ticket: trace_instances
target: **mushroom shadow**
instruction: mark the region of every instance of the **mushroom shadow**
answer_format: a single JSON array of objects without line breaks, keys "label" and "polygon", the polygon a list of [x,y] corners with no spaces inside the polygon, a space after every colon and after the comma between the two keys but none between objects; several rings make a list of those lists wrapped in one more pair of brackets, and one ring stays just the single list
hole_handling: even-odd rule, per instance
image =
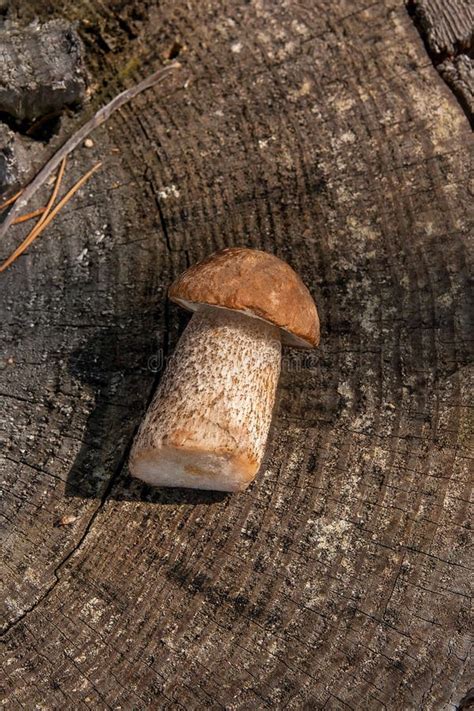
[{"label": "mushroom shadow", "polygon": [[171,352],[188,319],[182,312],[173,314],[173,331],[165,335],[166,346],[161,337],[153,338],[153,324],[141,324],[134,328],[109,327],[98,331],[88,340],[72,352],[68,363],[69,371],[75,381],[94,397],[95,404],[88,418],[82,437],[82,444],[68,474],[65,491],[66,497],[95,498],[101,499],[105,496],[118,500],[143,501],[159,504],[213,504],[225,500],[228,495],[224,492],[218,492],[172,488],[154,488],[131,477],[128,470],[128,456],[136,431],[163,372],[167,353]]}]

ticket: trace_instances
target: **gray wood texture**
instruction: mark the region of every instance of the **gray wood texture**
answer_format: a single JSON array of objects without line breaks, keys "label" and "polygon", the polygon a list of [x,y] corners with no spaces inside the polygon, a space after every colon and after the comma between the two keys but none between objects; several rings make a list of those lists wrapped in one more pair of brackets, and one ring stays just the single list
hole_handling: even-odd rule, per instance
[{"label": "gray wood texture", "polygon": [[[400,1],[222,2],[215,0],[103,2],[34,0],[12,4],[11,12],[24,22],[57,14],[79,22],[94,89],[91,109],[155,69],[177,51],[185,73],[138,97],[93,134],[94,147],[77,149],[67,166],[66,188],[100,158],[105,165],[0,281],[2,369],[3,614],[2,699],[6,709],[400,709],[453,709],[467,698],[473,675],[470,663],[470,432],[472,306],[468,290],[472,204],[468,183],[473,139],[463,110],[432,64],[410,14]],[[300,272],[318,303],[322,326],[321,348],[309,357],[287,351],[265,463],[257,481],[241,496],[151,489],[129,479],[126,461],[135,431],[160,378],[160,364],[170,354],[188,317],[166,301],[166,288],[181,270],[219,247],[242,244],[275,252]],[[22,237],[22,227],[11,229],[0,248],[4,258]]]},{"label": "gray wood texture", "polygon": [[413,15],[426,44],[427,49],[435,65],[443,78],[457,97],[471,122],[474,126],[474,5],[472,0],[409,0],[408,5],[410,11]]},{"label": "gray wood texture", "polygon": [[0,111],[9,116],[12,120],[33,122],[43,117],[57,115],[67,106],[81,105],[85,97],[84,57],[82,44],[76,32],[69,23],[59,20],[54,20],[46,23],[35,22],[26,27],[7,22],[1,29],[0,54],[0,64],[2,68],[0,79]]}]

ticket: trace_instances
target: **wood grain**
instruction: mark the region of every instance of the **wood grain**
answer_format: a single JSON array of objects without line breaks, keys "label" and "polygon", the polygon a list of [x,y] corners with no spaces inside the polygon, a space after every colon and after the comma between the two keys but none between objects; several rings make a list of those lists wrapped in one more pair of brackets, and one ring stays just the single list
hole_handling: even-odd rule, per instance
[{"label": "wood grain", "polygon": [[459,53],[469,53],[472,49],[472,44],[474,32],[474,8],[470,0],[412,0],[417,17],[425,33],[427,42],[431,51],[439,57],[453,56]]},{"label": "wood grain", "polygon": [[408,0],[408,7],[425,41],[428,52],[441,75],[460,102],[472,124],[474,125],[474,6],[471,0]]},{"label": "wood grain", "polygon": [[[469,652],[470,499],[469,396],[472,385],[468,237],[473,223],[468,190],[470,131],[465,115],[431,63],[411,18],[398,0],[314,2],[116,2],[30,0],[13,5],[21,20],[60,14],[79,23],[96,89],[93,103],[159,67],[178,41],[187,81],[172,76],[162,89],[141,95],[94,134],[94,148],[78,150],[67,168],[66,188],[99,159],[106,161],[102,170],[1,280],[3,368],[0,372],[3,405],[4,615],[2,697],[7,708],[82,709],[430,709],[453,708],[466,696],[472,679]],[[219,247],[241,244],[267,250],[289,261],[302,276],[317,301],[322,325],[321,348],[313,357],[287,352],[265,466],[248,493],[233,496],[187,491],[152,490],[129,479],[126,462],[133,436],[187,316],[165,301],[166,288],[182,269]],[[23,233],[20,226],[0,245],[3,259]],[[69,526],[55,525],[66,515],[78,517]]]}]

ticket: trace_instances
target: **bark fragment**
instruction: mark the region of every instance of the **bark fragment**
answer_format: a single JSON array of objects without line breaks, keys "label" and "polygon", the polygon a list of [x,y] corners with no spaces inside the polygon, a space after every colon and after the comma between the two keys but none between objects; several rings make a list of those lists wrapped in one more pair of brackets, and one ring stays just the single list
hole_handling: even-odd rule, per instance
[{"label": "bark fragment", "polygon": [[78,106],[84,101],[86,85],[86,75],[83,45],[76,31],[70,23],[63,20],[54,20],[42,24],[36,21],[23,29],[13,23],[8,23],[2,33],[0,44],[0,64],[2,68],[0,79],[0,110],[17,122],[33,122],[42,117],[58,115],[67,106]]},{"label": "bark fragment", "polygon": [[39,143],[12,131],[6,124],[0,123],[0,195],[2,199],[16,191],[26,183],[35,167],[41,164],[46,150],[43,144]]}]

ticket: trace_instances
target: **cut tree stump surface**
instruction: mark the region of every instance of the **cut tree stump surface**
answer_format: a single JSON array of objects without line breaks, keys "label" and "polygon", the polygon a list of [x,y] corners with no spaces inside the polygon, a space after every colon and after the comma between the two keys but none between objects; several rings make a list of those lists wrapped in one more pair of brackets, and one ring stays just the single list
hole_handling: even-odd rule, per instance
[{"label": "cut tree stump surface", "polygon": [[[216,0],[103,2],[34,0],[11,3],[10,15],[22,22],[59,16],[76,22],[85,43],[94,92],[91,105],[62,129],[84,121],[88,111],[178,53],[184,71],[135,99],[93,134],[94,147],[77,149],[67,165],[66,188],[100,158],[105,164],[28,251],[1,276],[2,360],[3,617],[2,698],[6,709],[406,709],[467,709],[472,676],[469,653],[470,537],[470,330],[468,238],[472,217],[468,178],[472,141],[467,116],[429,58],[413,17],[401,1],[223,2]],[[188,316],[166,302],[166,288],[180,271],[217,248],[242,244],[276,253],[300,272],[318,303],[322,325],[321,348],[310,356],[287,351],[264,467],[251,489],[240,495],[152,489],[130,479],[126,463],[133,436]],[[15,227],[0,246],[3,259],[20,240],[23,227]]]}]

